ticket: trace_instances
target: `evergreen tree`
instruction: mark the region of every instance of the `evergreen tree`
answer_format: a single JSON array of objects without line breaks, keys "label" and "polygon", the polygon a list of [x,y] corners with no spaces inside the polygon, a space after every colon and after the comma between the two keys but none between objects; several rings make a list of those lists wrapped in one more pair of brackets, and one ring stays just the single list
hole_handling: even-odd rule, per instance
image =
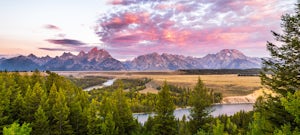
[{"label": "evergreen tree", "polygon": [[117,121],[114,121],[113,114],[112,112],[108,112],[110,113],[106,114],[105,119],[102,123],[101,126],[102,134],[109,135],[120,135],[117,133],[121,133],[119,131],[119,129],[116,125]]},{"label": "evergreen tree", "polygon": [[15,122],[8,127],[4,127],[3,130],[3,135],[30,135],[31,130],[32,130],[29,123],[23,123],[21,127],[20,126],[17,122]]},{"label": "evergreen tree", "polygon": [[0,127],[1,129],[5,126],[9,124],[10,124],[9,112],[10,106],[10,99],[11,91],[8,91],[6,88],[6,87],[5,83],[2,83],[1,87],[0,85],[0,100],[1,98],[0,103]]},{"label": "evergreen tree", "polygon": [[44,91],[41,87],[39,82],[37,82],[32,89],[30,87],[28,88],[24,98],[25,109],[26,115],[25,121],[29,122],[33,122],[34,120],[34,114],[38,108],[40,104],[45,97],[45,95]]},{"label": "evergreen tree", "polygon": [[236,126],[235,124],[231,122],[230,118],[227,118],[224,130],[227,131],[228,134],[234,134],[232,135],[238,134],[237,124]]},{"label": "evergreen tree", "polygon": [[196,133],[200,128],[206,130],[208,130],[208,128],[206,124],[210,123],[211,119],[209,116],[210,111],[209,108],[212,104],[212,98],[210,94],[209,93],[209,89],[204,86],[204,84],[200,78],[198,78],[198,81],[194,89],[191,93],[191,95],[189,99],[189,103],[192,108],[191,110],[190,119],[189,125],[191,133]]},{"label": "evergreen tree", "polygon": [[269,130],[270,130],[271,126],[270,128],[271,124],[270,126],[268,122],[267,124],[266,118],[258,112],[255,112],[253,118],[254,116],[254,121],[253,119],[252,124],[251,122],[249,126],[249,130],[247,134],[248,135],[261,135],[267,133],[264,131]]},{"label": "evergreen tree", "polygon": [[[293,93],[300,88],[300,81],[299,77],[300,73],[300,32],[300,3],[298,3],[296,9],[295,14],[287,14],[281,17],[282,22],[281,26],[283,31],[282,35],[273,31],[271,32],[275,38],[275,40],[281,43],[281,45],[276,45],[270,42],[267,43],[267,48],[271,54],[271,59],[263,60],[263,72],[261,76],[262,82],[263,84],[278,94],[283,95],[281,96],[286,96],[288,92]],[[269,73],[272,76],[268,76]]]},{"label": "evergreen tree", "polygon": [[217,118],[216,125],[213,125],[213,135],[228,135],[228,133],[224,131],[224,125],[225,124],[221,123],[222,122],[218,119]]},{"label": "evergreen tree", "polygon": [[285,97],[281,98],[282,103],[286,110],[295,117],[295,121],[300,127],[300,108],[299,110],[300,106],[300,91],[295,92],[294,94],[288,93],[287,97]]},{"label": "evergreen tree", "polygon": [[101,119],[101,133],[105,134],[116,135],[119,133],[119,128],[120,124],[116,125],[119,119],[119,114],[118,116],[115,100],[111,96],[106,94],[103,98],[101,102],[101,107],[100,105],[101,111],[100,115]]},{"label": "evergreen tree", "polygon": [[165,81],[161,91],[159,91],[158,96],[158,100],[155,108],[156,110],[156,115],[154,118],[154,124],[153,131],[154,129],[154,134],[159,135],[170,135],[177,134],[177,124],[175,118],[173,114],[175,109],[175,106],[172,99],[169,87]]},{"label": "evergreen tree", "polygon": [[33,128],[32,133],[34,135],[49,135],[50,133],[50,129],[48,117],[47,118],[46,114],[42,108],[42,106],[40,105],[34,115],[35,120],[33,121],[32,126],[32,130]]},{"label": "evergreen tree", "polygon": [[273,36],[274,36],[276,41],[280,42],[280,46],[270,42],[267,42],[267,48],[271,54],[271,58],[263,60],[263,71],[261,74],[261,78],[262,84],[277,94],[277,96],[267,96],[265,100],[260,100],[260,103],[256,106],[255,110],[265,117],[266,123],[270,123],[273,127],[270,129],[264,129],[265,133],[273,133],[274,130],[279,128],[285,124],[290,123],[292,129],[294,129],[296,125],[295,120],[294,122],[295,117],[287,111],[280,101],[280,98],[285,97],[290,93],[292,94],[300,88],[300,38],[300,5],[299,2],[296,6],[296,10],[294,14],[287,14],[282,16],[282,23],[281,25],[283,33],[277,33],[272,31]]},{"label": "evergreen tree", "polygon": [[101,134],[101,126],[100,111],[99,109],[100,103],[94,99],[91,102],[90,106],[87,111],[87,118],[88,122],[87,126],[88,132],[89,135]]},{"label": "evergreen tree", "polygon": [[52,114],[54,118],[54,122],[55,122],[53,126],[53,130],[54,134],[72,134],[72,127],[69,123],[69,119],[70,110],[68,106],[66,101],[65,96],[62,89],[59,89],[58,94],[57,92],[57,97],[53,106],[52,110]]},{"label": "evergreen tree", "polygon": [[191,133],[190,133],[186,119],[186,118],[185,114],[182,118],[182,119],[179,123],[179,135],[191,135]]},{"label": "evergreen tree", "polygon": [[83,134],[87,133],[87,126],[86,126],[88,121],[87,120],[86,111],[85,113],[86,106],[81,106],[81,105],[83,101],[79,100],[74,100],[71,105],[70,108],[70,122],[74,130],[74,134]]},{"label": "evergreen tree", "polygon": [[116,125],[116,126],[118,129],[119,135],[126,134],[131,134],[132,130],[133,132],[136,127],[136,124],[133,118],[132,113],[130,109],[129,104],[127,100],[127,97],[125,97],[125,93],[124,95],[122,84],[121,84],[118,89],[113,94],[113,99],[117,100],[114,102],[116,103],[115,105],[117,109],[116,108],[116,113],[118,116],[114,118]]},{"label": "evergreen tree", "polygon": [[23,105],[25,105],[23,96],[19,93],[21,92],[18,92],[17,95],[16,99],[13,101],[12,105],[12,109],[13,119],[16,120],[20,120],[18,121],[22,123],[26,121],[22,118],[25,118],[22,116],[27,115],[23,113],[25,108],[25,106]]}]

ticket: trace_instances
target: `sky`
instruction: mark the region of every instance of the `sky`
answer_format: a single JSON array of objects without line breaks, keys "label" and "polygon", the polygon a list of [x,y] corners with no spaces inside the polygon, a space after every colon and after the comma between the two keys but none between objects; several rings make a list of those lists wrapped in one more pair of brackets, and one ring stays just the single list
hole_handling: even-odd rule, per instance
[{"label": "sky", "polygon": [[178,54],[187,56],[200,57],[210,53],[215,53],[223,49],[237,49],[249,56],[256,57],[265,57],[269,55],[266,49],[266,41],[274,41],[270,32],[271,30],[280,32],[280,19],[282,14],[291,13],[297,0],[89,0],[87,1],[81,0],[4,0],[0,2],[0,17],[1,21],[0,26],[0,57],[7,57],[21,55],[28,55],[32,53],[38,56],[44,56],[48,55],[53,57],[60,55],[64,52],[71,52],[77,55],[79,51],[87,51],[94,47],[107,50],[113,57],[122,60],[131,59],[139,55],[155,52],[162,53]]}]

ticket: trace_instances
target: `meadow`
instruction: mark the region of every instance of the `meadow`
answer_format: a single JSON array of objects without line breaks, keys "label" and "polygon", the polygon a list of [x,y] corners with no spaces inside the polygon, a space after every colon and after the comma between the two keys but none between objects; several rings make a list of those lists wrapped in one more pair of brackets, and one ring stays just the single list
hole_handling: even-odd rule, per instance
[{"label": "meadow", "polygon": [[148,92],[153,93],[157,93],[156,88],[162,84],[165,80],[168,83],[176,86],[193,88],[195,85],[199,77],[201,78],[207,87],[212,89],[216,92],[219,92],[223,94],[223,97],[234,96],[244,96],[250,94],[259,89],[262,88],[259,76],[238,76],[237,74],[233,74],[203,75],[187,75],[180,72],[174,71],[156,71],[148,72],[150,71],[145,72],[125,71],[100,72],[92,72],[94,71],[86,72],[75,72],[69,71],[67,72],[56,72],[59,74],[65,76],[70,76],[75,77],[82,78],[86,76],[95,76],[113,78],[117,78],[124,79],[129,78],[133,79],[146,78],[153,79],[146,85],[146,89],[139,92],[144,93]]}]

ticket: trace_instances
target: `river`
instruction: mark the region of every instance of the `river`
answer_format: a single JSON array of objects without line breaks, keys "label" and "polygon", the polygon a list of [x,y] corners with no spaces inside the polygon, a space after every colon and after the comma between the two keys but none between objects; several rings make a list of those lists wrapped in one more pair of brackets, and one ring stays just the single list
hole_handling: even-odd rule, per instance
[{"label": "river", "polygon": [[[213,105],[211,115],[214,117],[216,117],[223,114],[232,115],[237,112],[241,111],[242,110],[247,111],[245,112],[253,110],[253,104],[251,103],[245,103],[243,104],[227,104]],[[180,108],[182,109],[177,109],[174,111],[174,115],[176,118],[181,120],[184,115],[187,117],[190,115],[190,108]],[[147,120],[150,115],[153,116],[155,115],[152,113],[136,113],[132,115],[136,118],[137,118],[138,122],[144,124]]]},{"label": "river", "polygon": [[[229,115],[233,115],[233,114],[242,110],[246,111],[250,111],[253,110],[253,103],[245,103],[243,104],[223,104],[213,105],[211,115],[214,117],[216,117],[223,114]],[[181,120],[184,115],[188,117],[190,114],[190,108],[179,108],[181,109],[177,109],[174,111],[174,115],[176,118]],[[147,120],[150,115],[154,117],[154,113],[136,113],[132,115],[141,123],[144,124]],[[95,89],[97,89],[105,87],[110,86],[113,84],[116,79],[115,77],[114,79],[110,79],[105,82],[102,84],[86,88],[85,91],[89,91]]]},{"label": "river", "polygon": [[114,79],[110,79],[103,83],[98,85],[93,86],[83,89],[85,91],[89,91],[95,89],[99,89],[104,87],[111,86],[114,82],[116,79],[115,77]]}]

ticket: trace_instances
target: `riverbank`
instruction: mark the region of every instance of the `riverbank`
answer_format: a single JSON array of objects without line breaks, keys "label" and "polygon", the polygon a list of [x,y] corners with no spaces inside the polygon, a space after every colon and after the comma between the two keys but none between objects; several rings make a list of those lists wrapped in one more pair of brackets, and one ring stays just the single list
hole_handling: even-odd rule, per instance
[{"label": "riverbank", "polygon": [[234,96],[224,97],[220,104],[236,104],[251,103],[255,103],[257,98],[264,95],[265,94],[272,94],[272,91],[264,88],[260,88],[262,89],[257,90],[252,93],[245,96]]}]

